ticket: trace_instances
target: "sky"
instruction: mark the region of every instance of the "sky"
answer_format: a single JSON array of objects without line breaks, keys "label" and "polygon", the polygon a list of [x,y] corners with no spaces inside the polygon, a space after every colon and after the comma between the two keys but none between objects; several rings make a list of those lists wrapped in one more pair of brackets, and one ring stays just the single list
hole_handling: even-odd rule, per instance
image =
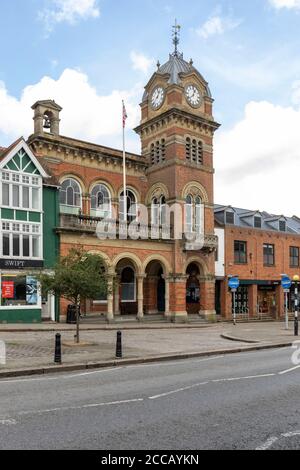
[{"label": "sky", "polygon": [[126,141],[128,151],[141,152],[139,139],[132,129],[140,122],[140,104],[144,87],[155,70],[157,61],[163,64],[172,50],[171,29],[176,17],[182,27],[180,46],[186,60],[193,58],[194,65],[209,83],[214,99],[214,117],[223,126],[216,132],[214,148],[215,184],[215,203],[255,210],[265,210],[271,213],[300,216],[300,175],[299,170],[300,146],[300,0],[136,0],[0,0],[0,146],[6,146],[21,135],[27,138],[33,131],[31,104],[40,99],[53,99],[63,107],[61,126],[61,134],[117,148],[122,148],[121,121],[121,100],[125,99],[128,115]]}]

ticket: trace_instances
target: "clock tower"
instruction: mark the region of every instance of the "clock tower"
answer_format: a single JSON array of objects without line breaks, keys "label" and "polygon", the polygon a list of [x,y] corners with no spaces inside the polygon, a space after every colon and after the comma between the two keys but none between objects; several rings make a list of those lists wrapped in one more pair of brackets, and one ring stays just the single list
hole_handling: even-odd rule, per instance
[{"label": "clock tower", "polygon": [[[209,317],[214,314],[214,266],[215,256],[214,251],[216,242],[214,238],[213,183],[214,178],[213,155],[213,136],[219,125],[213,118],[213,99],[207,82],[194,66],[192,60],[186,61],[178,49],[180,28],[176,23],[173,29],[173,38],[174,50],[165,64],[158,63],[156,71],[147,83],[141,105],[141,123],[135,131],[140,135],[143,155],[148,163],[147,176],[150,189],[147,203],[151,204],[151,188],[155,188],[157,197],[159,191],[164,192],[166,203],[170,205],[177,203],[185,207],[190,205],[192,215],[190,222],[192,227],[197,216],[197,201],[201,200],[204,211],[204,247],[201,248],[187,244],[183,240],[174,242],[174,277],[181,275],[185,285],[188,276],[189,260],[198,259],[198,277],[200,281],[200,301],[202,316]],[[183,313],[182,306],[174,305],[175,313]]]}]

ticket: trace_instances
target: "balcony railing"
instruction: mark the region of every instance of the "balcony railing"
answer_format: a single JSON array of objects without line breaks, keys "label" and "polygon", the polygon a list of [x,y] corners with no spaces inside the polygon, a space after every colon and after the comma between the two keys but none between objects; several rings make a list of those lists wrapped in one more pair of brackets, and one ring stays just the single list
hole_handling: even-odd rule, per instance
[{"label": "balcony railing", "polygon": [[[64,231],[83,232],[97,235],[101,239],[109,238],[124,239],[162,241],[162,240],[172,242],[174,239],[172,226],[164,224],[163,226],[153,225],[144,225],[139,223],[135,223],[131,221],[126,222],[111,220],[106,220],[104,223],[102,218],[94,217],[84,215],[64,214],[60,214],[60,225],[59,230]],[[215,251],[218,245],[218,237],[214,235],[204,235],[202,239],[197,239],[194,234],[183,235],[183,243],[187,251],[194,251],[205,250],[210,252]]]}]

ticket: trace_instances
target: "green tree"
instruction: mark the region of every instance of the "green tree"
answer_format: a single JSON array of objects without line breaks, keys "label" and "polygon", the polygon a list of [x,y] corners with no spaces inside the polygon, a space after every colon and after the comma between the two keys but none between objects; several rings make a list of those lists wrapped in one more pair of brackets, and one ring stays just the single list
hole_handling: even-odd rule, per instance
[{"label": "green tree", "polygon": [[103,259],[98,255],[88,253],[79,248],[74,248],[69,251],[68,255],[60,258],[51,273],[42,273],[38,276],[42,290],[45,295],[51,293],[60,298],[66,299],[76,306],[76,342],[80,342],[79,334],[80,312],[80,306],[82,300],[89,299],[94,300],[100,295],[107,294],[107,279]]}]

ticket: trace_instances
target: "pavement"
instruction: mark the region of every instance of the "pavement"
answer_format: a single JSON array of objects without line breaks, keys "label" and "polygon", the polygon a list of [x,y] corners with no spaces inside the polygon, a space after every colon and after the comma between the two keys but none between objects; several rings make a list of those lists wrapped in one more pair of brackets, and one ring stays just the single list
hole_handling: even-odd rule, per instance
[{"label": "pavement", "polygon": [[[183,360],[134,365],[122,365],[113,368],[90,371],[13,379],[0,379],[0,449],[29,449],[96,450],[99,459],[102,450],[109,450],[112,456],[127,455],[113,451],[140,450],[170,450],[175,455],[189,454],[190,450],[214,449],[250,450],[287,449],[300,450],[300,400],[299,389],[300,369],[299,360],[292,362],[293,348],[285,348]],[[144,341],[146,349],[152,350],[154,341],[150,334]],[[138,467],[140,454],[131,468]],[[197,346],[203,339],[201,334]],[[176,336],[172,344],[180,339]],[[192,333],[191,339],[196,340]]]},{"label": "pavement", "polygon": [[[223,354],[229,354],[235,352],[289,346],[295,341],[292,329],[285,331],[283,323],[260,323],[238,324],[235,328],[232,324],[224,323],[209,325],[140,324],[108,325],[81,325],[81,345],[73,347],[75,326],[55,324],[29,325],[1,325],[0,340],[4,342],[6,347],[6,364],[0,364],[0,377],[53,373],[60,371],[88,369],[146,362]],[[54,365],[54,355],[55,335],[59,331],[62,336],[62,365]],[[117,361],[115,356],[116,346],[116,330],[122,330],[123,346],[123,359]]]}]

